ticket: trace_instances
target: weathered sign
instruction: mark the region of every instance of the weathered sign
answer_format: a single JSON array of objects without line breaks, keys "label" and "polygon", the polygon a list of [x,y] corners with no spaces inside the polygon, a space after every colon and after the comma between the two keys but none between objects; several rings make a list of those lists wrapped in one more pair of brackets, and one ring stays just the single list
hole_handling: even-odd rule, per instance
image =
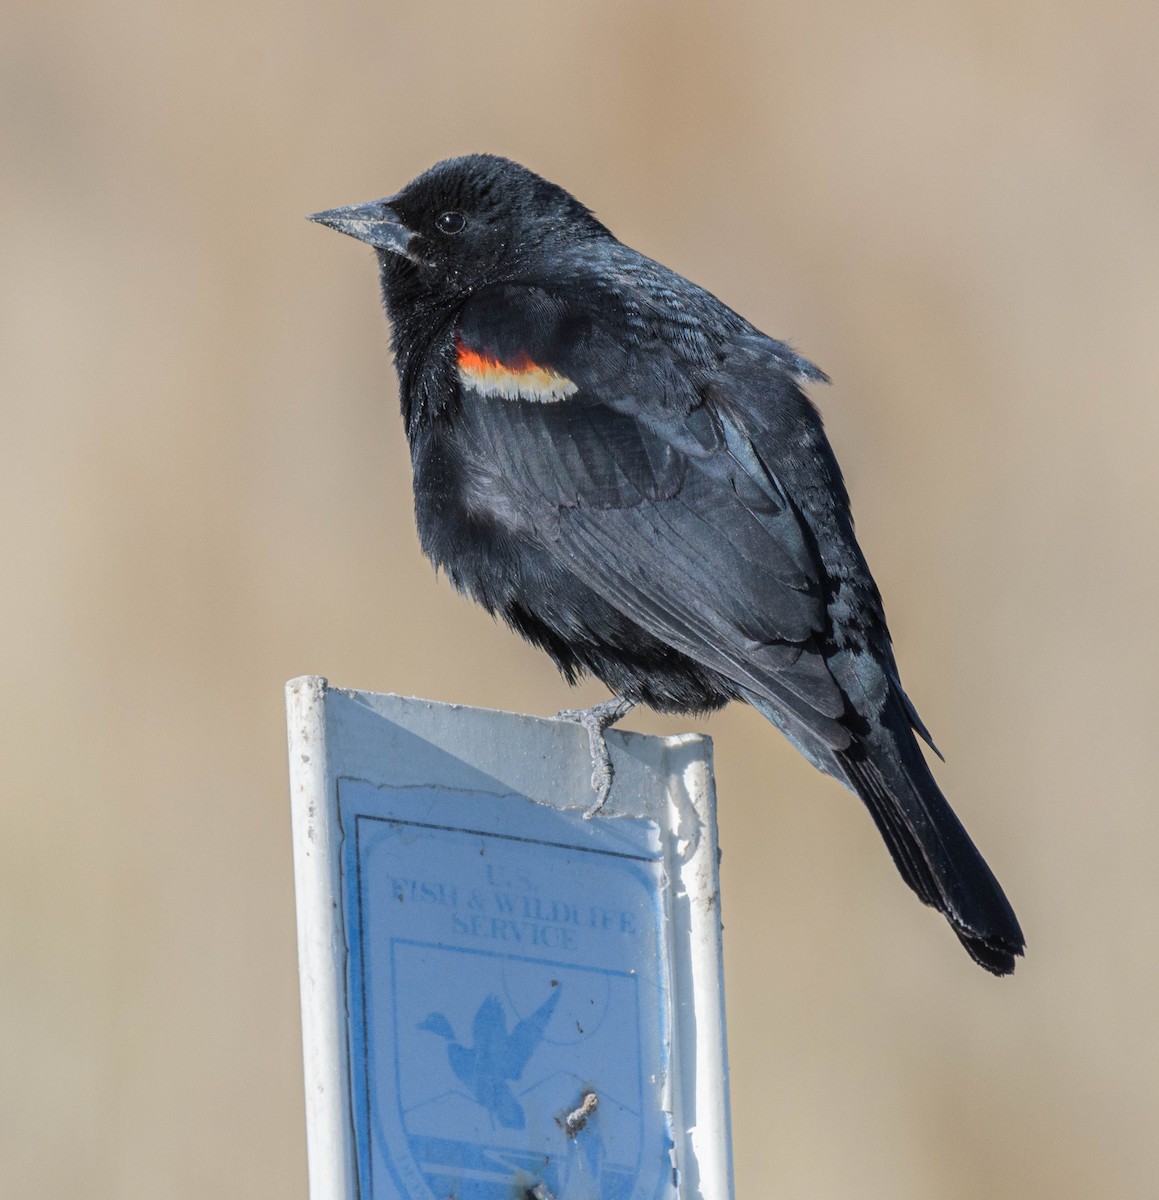
[{"label": "weathered sign", "polygon": [[568,724],[388,696],[339,691],[311,676],[288,684],[311,1181],[313,1200],[451,1200],[728,1200],[730,1183],[715,837],[708,743],[700,737],[662,738],[609,734],[617,780],[606,810],[591,820],[587,734]]}]

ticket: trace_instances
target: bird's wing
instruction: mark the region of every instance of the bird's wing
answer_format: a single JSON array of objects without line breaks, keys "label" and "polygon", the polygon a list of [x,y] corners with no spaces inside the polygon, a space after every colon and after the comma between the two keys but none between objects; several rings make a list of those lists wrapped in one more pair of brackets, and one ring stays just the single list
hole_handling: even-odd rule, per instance
[{"label": "bird's wing", "polygon": [[507,1045],[508,1051],[505,1061],[507,1078],[519,1079],[536,1048],[541,1042],[559,999],[561,990],[558,986],[535,1011],[516,1024],[509,1037]]},{"label": "bird's wing", "polygon": [[[865,650],[883,674],[889,690],[903,709],[906,721],[940,759],[942,755],[901,684],[879,591],[855,536],[847,490],[818,413],[794,382],[769,370],[770,342],[756,333],[735,338],[720,375],[708,385],[723,419],[735,438],[755,460],[755,471],[764,471],[808,513],[807,522],[827,582],[829,615],[841,648]],[[816,378],[807,371],[797,372],[801,378]],[[774,356],[778,358],[779,343],[772,343]]]},{"label": "bird's wing", "polygon": [[472,1030],[474,1051],[479,1058],[489,1053],[490,1049],[506,1037],[506,1016],[501,1002],[495,995],[488,995],[480,1005],[474,1017]]},{"label": "bird's wing", "polygon": [[[561,564],[634,622],[691,658],[723,674],[740,687],[787,706],[834,750],[849,745],[849,733],[839,722],[846,701],[817,650],[828,626],[825,565],[796,503],[765,465],[727,403],[728,377],[695,374],[661,341],[630,349],[599,319],[537,289],[510,287],[467,304],[457,331],[463,401],[456,425],[476,477],[479,504],[501,508],[515,501],[530,516],[544,545]],[[797,390],[787,371],[773,366],[767,387]]]}]

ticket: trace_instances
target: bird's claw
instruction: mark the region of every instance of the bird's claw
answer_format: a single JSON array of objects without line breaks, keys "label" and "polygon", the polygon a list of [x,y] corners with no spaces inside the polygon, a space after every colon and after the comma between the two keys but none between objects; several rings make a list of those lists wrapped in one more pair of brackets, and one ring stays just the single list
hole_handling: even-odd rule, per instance
[{"label": "bird's claw", "polygon": [[600,812],[608,800],[614,779],[614,771],[606,741],[601,732],[594,733],[589,729],[593,767],[591,777],[591,785],[596,795],[595,801],[583,814],[585,820],[590,819]]},{"label": "bird's claw", "polygon": [[584,812],[584,819],[590,819],[602,810],[609,797],[614,779],[614,769],[604,734],[606,729],[624,716],[635,704],[620,696],[586,709],[565,709],[556,713],[553,719],[578,724],[588,732],[592,766],[591,784],[596,796],[594,803]]}]

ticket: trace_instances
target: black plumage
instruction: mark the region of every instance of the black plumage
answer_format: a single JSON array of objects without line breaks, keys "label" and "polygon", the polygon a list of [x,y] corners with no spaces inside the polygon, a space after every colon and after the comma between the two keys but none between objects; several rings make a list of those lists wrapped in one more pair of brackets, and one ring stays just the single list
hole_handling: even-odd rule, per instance
[{"label": "black plumage", "polygon": [[313,218],[376,246],[413,465],[416,517],[423,550],[458,587],[549,653],[569,681],[593,673],[624,699],[588,726],[601,746],[602,724],[639,702],[665,712],[707,712],[733,700],[746,700],[775,724],[812,763],[863,799],[906,882],[924,902],[942,911],[974,960],[995,973],[1009,973],[1025,942],[1001,888],[938,789],[913,734],[931,739],[901,687],[880,596],[854,535],[847,491],[817,412],[802,389],[826,376],[784,343],[771,339],[703,289],[624,245],[566,191],[502,157],[471,156],[440,163],[390,199],[319,214]]}]

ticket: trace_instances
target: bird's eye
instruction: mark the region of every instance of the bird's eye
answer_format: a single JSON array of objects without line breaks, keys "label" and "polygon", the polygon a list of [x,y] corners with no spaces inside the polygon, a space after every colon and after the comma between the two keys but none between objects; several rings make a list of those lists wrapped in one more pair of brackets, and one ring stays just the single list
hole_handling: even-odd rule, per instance
[{"label": "bird's eye", "polygon": [[456,211],[447,211],[438,216],[435,223],[438,230],[442,233],[448,235],[454,235],[462,231],[466,223],[466,219],[463,213]]}]

